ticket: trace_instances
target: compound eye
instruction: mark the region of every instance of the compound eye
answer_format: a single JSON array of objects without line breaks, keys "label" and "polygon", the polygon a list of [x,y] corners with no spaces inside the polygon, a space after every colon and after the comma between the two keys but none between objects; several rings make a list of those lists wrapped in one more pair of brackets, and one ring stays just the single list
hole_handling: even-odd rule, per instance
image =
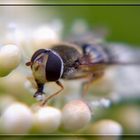
[{"label": "compound eye", "polygon": [[36,51],[33,55],[31,59],[31,62],[35,62],[34,61],[37,57],[43,53],[46,53],[46,50],[44,49],[40,49]]},{"label": "compound eye", "polygon": [[46,64],[46,77],[47,81],[56,81],[62,76],[63,70],[63,62],[60,56],[54,52],[52,51],[49,52],[48,60]]},{"label": "compound eye", "polygon": [[26,63],[26,66],[31,66],[31,68],[33,64],[37,57],[39,57],[41,54],[46,53],[47,53],[47,50],[43,49],[40,49],[36,51],[32,56],[30,61]]}]

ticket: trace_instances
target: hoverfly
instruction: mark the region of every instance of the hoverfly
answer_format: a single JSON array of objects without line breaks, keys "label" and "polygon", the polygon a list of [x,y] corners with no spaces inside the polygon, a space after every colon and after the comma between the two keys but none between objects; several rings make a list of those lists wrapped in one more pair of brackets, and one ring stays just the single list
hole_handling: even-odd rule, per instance
[{"label": "hoverfly", "polygon": [[37,85],[37,90],[34,95],[34,97],[36,97],[44,94],[43,90],[44,88],[44,84],[47,82],[55,82],[59,87],[60,85],[60,90],[46,98],[42,103],[43,106],[50,98],[51,98],[59,94],[64,88],[63,84],[58,80],[62,79],[71,80],[77,79],[86,78],[89,80],[83,83],[83,96],[87,93],[90,83],[102,77],[103,76],[106,69],[109,65],[119,65],[136,64],[134,63],[120,62],[116,61],[115,57],[112,54],[108,47],[104,45],[95,43],[89,43],[85,42],[80,44],[74,43],[62,43],[55,45],[50,49],[40,49],[35,52],[32,56],[30,61],[25,64],[28,66],[30,66],[33,74],[33,76]]}]

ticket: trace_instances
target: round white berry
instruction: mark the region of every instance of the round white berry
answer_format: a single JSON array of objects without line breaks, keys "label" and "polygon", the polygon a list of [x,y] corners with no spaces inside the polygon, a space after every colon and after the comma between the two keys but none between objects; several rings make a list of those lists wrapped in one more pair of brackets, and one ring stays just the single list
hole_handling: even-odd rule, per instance
[{"label": "round white berry", "polygon": [[63,126],[65,130],[72,131],[78,130],[86,126],[89,122],[91,118],[91,113],[89,108],[87,104],[81,100],[73,100],[75,101],[71,101],[67,104],[66,104],[62,110],[62,126]]},{"label": "round white berry", "polygon": [[41,26],[34,31],[36,32],[33,32],[33,38],[32,36],[33,46],[34,48],[32,49],[38,49],[43,47],[44,49],[44,47],[47,48],[51,46],[49,45],[55,44],[59,41],[58,37],[55,31],[50,27],[45,25],[46,26]]},{"label": "round white berry", "polygon": [[19,48],[15,45],[14,45],[8,44],[10,45],[0,46],[0,77],[5,76],[8,74],[19,65],[21,58],[21,53]]},{"label": "round white berry", "polygon": [[111,134],[115,135],[113,134],[117,135],[121,135],[122,133],[122,126],[117,122],[112,120],[106,119],[105,120],[101,120],[94,123],[91,127],[91,129],[92,133],[96,134],[105,135],[113,135]]},{"label": "round white berry", "polygon": [[33,116],[32,112],[31,111],[26,105],[19,103],[15,103],[13,104],[7,108],[6,109],[3,113],[0,119],[1,126],[2,130],[4,133],[19,134],[23,134],[28,133],[28,132],[32,126]]},{"label": "round white berry", "polygon": [[50,133],[56,131],[60,125],[61,121],[61,114],[60,110],[56,109],[57,108],[46,106],[48,107],[41,107],[37,108],[36,106],[36,110],[37,109],[34,115],[34,124],[38,131],[38,132],[45,133]]}]

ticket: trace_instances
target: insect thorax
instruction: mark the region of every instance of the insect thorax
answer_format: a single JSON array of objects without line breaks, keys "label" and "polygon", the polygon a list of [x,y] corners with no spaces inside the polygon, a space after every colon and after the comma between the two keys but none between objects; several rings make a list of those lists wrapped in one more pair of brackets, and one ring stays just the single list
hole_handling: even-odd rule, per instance
[{"label": "insect thorax", "polygon": [[75,66],[76,61],[78,61],[78,60],[81,56],[80,52],[74,47],[66,44],[66,45],[64,44],[60,45],[62,44],[58,45],[57,45],[52,48],[52,50],[53,50],[59,54],[63,61],[64,65],[64,70],[61,78],[67,79],[67,78],[72,76],[77,70],[77,68]]}]

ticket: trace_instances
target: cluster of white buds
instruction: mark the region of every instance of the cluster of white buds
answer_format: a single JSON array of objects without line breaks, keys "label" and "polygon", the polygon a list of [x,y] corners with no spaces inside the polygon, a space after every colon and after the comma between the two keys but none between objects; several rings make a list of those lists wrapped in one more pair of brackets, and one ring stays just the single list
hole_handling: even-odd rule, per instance
[{"label": "cluster of white buds", "polygon": [[43,133],[44,134],[56,132],[62,126],[64,130],[74,132],[79,130],[85,127],[90,121],[91,117],[91,113],[87,105],[84,101],[80,100],[73,100],[75,101],[71,101],[64,106],[62,110],[55,108],[56,107],[46,106],[34,105],[33,107],[29,107],[24,104],[14,101],[7,107],[6,107],[4,111],[1,112],[0,123],[1,127],[1,131],[2,133],[13,134],[25,134],[31,131],[32,129],[39,133]]},{"label": "cluster of white buds", "polygon": [[[1,114],[0,118],[1,132],[9,134],[25,134],[31,131],[44,134],[56,132],[61,127],[63,131],[76,132],[84,129],[88,125],[91,120],[92,116],[91,110],[86,102],[82,100],[74,100],[75,93],[70,95],[72,95],[67,104],[65,104],[62,110],[54,107],[48,106],[40,106],[39,104],[32,107],[30,107],[22,103],[10,99],[10,101],[8,104],[7,97],[2,100],[6,103],[1,103],[0,106],[2,109],[0,110]],[[0,77],[9,75],[3,79],[0,79],[2,84],[0,86],[5,87],[5,91],[8,93],[14,93],[15,95],[19,95],[19,93],[23,93],[19,96],[24,96],[23,94],[26,94],[29,87],[28,82],[25,86],[26,80],[27,82],[26,76],[22,73],[27,71],[21,70],[23,68],[22,64],[17,71],[16,69],[12,74],[8,74],[20,64],[21,60],[21,50],[27,52],[28,54],[32,53],[36,50],[42,48],[47,48],[52,45],[59,42],[59,38],[55,32],[50,27],[46,26],[41,27],[34,31],[30,37],[31,41],[30,47],[22,45],[17,39],[16,42],[19,46],[13,45],[11,44],[0,47]],[[79,87],[75,86],[74,91],[73,90],[70,92],[78,92]],[[15,30],[18,31],[18,29]],[[73,89],[73,84],[72,87]]]},{"label": "cluster of white buds", "polygon": [[[69,92],[68,96],[64,99],[68,100],[65,106],[62,102],[63,107],[64,108],[60,109],[50,106],[40,106],[39,104],[31,107],[19,102],[16,102],[16,99],[8,97],[0,98],[0,133],[13,134],[26,134],[31,132],[44,133],[42,134],[55,133],[60,127],[60,131],[66,131],[74,133],[78,132],[85,129],[94,117],[96,109],[105,108],[110,107],[111,103],[110,99],[103,98],[99,100],[93,100],[87,103],[83,100],[73,100],[81,95],[75,93],[79,93],[80,87],[82,81],[80,81],[78,85],[76,80],[76,85],[72,80],[72,84],[69,84],[68,90],[65,89],[64,92]],[[54,30],[47,25],[45,25],[32,30],[26,38],[16,27],[12,33],[12,37],[10,35],[10,41],[14,44],[4,43],[8,45],[4,45],[0,46],[0,77],[5,77],[0,79],[0,88],[3,87],[5,93],[16,95],[24,98],[23,101],[27,97],[34,99],[26,93],[35,93],[34,89],[31,84],[26,77],[28,72],[22,68],[26,66],[24,61],[30,61],[32,55],[34,51],[43,48],[47,48],[59,42],[60,38]],[[123,131],[121,124],[116,121],[111,120],[106,120],[96,121],[91,124],[90,130],[91,134],[108,135],[121,135]],[[131,124],[132,128],[135,130],[140,130],[140,128],[138,124],[139,120],[138,113],[132,112],[133,115],[129,119],[124,116],[125,120],[124,124],[127,125]],[[86,31],[86,23],[82,23],[79,21],[75,24],[74,31],[77,27],[76,33],[81,33]],[[103,39],[101,37],[95,36],[95,41],[99,42]],[[20,58],[24,52],[29,58]],[[24,66],[21,64],[21,59],[23,60]],[[58,97],[56,100],[60,103],[61,102]],[[105,89],[106,88],[108,84],[106,81]],[[29,40],[25,40],[28,38],[29,36]],[[105,91],[104,87],[102,91]],[[130,108],[128,112],[131,112]],[[15,69],[18,67],[20,69]],[[14,38],[13,36],[14,32]]]}]

